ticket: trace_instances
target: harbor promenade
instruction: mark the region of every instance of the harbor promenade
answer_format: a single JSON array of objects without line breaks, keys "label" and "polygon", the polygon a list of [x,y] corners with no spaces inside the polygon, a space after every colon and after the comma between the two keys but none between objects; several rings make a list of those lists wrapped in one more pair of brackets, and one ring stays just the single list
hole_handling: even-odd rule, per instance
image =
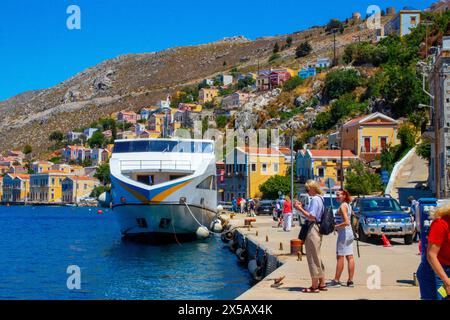
[{"label": "harbor promenade", "polygon": [[[356,287],[329,288],[327,292],[313,293],[301,293],[302,289],[311,285],[306,256],[299,261],[298,256],[290,254],[290,240],[297,238],[299,230],[298,222],[290,232],[284,232],[270,216],[258,216],[250,229],[242,227],[237,229],[241,245],[244,238],[247,242],[247,246],[253,246],[267,252],[270,258],[277,260],[279,267],[236,299],[241,300],[318,300],[337,299],[356,300],[363,299],[386,300],[419,300],[419,288],[414,285],[414,276],[420,261],[417,244],[409,245],[404,245],[402,239],[395,239],[391,241],[393,247],[384,247],[380,242],[374,241],[370,243],[359,243],[360,251],[360,258],[357,253],[356,240],[354,244],[354,251],[356,267],[354,281]],[[336,261],[335,251],[336,241],[336,235],[323,236],[322,257],[326,272],[327,281],[333,279],[335,271]],[[246,215],[237,215],[228,221],[233,227],[243,226]],[[274,287],[274,279],[285,276],[280,286]],[[347,280],[347,270],[345,268],[341,280],[344,284]],[[249,250],[251,257],[255,254]],[[223,216],[229,220],[229,215]]]}]

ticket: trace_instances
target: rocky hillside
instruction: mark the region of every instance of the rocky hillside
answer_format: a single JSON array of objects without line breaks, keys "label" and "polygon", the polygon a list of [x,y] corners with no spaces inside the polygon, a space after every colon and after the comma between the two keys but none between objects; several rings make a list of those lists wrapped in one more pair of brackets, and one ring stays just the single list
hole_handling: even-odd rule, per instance
[{"label": "rocky hillside", "polygon": [[[268,59],[276,42],[283,44],[289,35],[294,39],[291,48],[281,52],[281,57],[276,63],[298,67],[318,55],[331,54],[333,39],[332,35],[326,33],[323,28],[316,27],[302,32],[282,36],[262,38],[252,41],[239,37],[227,38],[217,42],[204,45],[174,48],[155,53],[126,55],[109,60],[86,70],[50,89],[28,92],[18,95],[0,103],[0,151],[21,148],[26,144],[31,144],[36,154],[46,153],[49,144],[48,137],[50,132],[57,130],[67,131],[79,127],[85,126],[97,119],[123,109],[139,110],[141,107],[152,104],[180,86],[195,82],[236,66],[241,70],[255,70],[259,62],[261,67],[266,67]],[[357,39],[367,39],[373,36],[373,31],[365,29],[365,23],[348,23],[343,34],[337,35],[337,47],[341,48]],[[295,60],[295,46],[306,39],[312,44],[313,52],[306,60]]]}]

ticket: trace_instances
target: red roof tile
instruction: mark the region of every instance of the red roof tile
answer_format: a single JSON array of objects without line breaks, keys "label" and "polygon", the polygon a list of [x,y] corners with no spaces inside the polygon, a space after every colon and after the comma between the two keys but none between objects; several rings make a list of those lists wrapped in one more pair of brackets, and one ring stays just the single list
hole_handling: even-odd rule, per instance
[{"label": "red roof tile", "polygon": [[[341,150],[307,150],[311,153],[312,157],[340,157],[341,155]],[[351,157],[355,157],[356,159],[356,155],[351,152],[353,151],[348,150],[344,150],[343,155],[343,156],[347,158]]]},{"label": "red roof tile", "polygon": [[246,147],[242,148],[238,148],[248,154],[255,154],[274,155],[280,155],[280,152],[274,148],[263,148],[249,147]]}]

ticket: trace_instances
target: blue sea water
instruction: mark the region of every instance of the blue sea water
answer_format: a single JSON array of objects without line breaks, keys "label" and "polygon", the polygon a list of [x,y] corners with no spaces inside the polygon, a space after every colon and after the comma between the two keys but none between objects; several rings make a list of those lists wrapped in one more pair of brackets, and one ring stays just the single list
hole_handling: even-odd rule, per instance
[{"label": "blue sea water", "polygon": [[[234,299],[251,286],[251,280],[246,269],[239,266],[236,258],[229,250],[224,249],[220,238],[213,237],[205,241],[157,246],[144,245],[122,240],[113,211],[106,209],[100,216],[95,208],[55,207],[10,207],[0,206],[0,299]],[[71,265],[77,265],[81,271],[81,289],[69,290],[67,286],[68,273],[67,268]]]}]

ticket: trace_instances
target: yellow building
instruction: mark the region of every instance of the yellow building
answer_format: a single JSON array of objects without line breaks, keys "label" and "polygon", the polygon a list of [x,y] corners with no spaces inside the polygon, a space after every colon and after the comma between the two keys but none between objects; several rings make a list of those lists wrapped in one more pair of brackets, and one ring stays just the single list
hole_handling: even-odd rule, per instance
[{"label": "yellow building", "polygon": [[395,120],[381,113],[377,112],[372,114],[356,118],[344,124],[343,129],[343,148],[350,150],[362,160],[368,162],[372,161],[380,154],[382,150],[390,145],[393,146],[399,143],[397,136],[398,122]]},{"label": "yellow building", "polygon": [[128,131],[117,132],[117,139],[136,139],[137,137],[135,133],[136,132]]},{"label": "yellow building", "polygon": [[201,88],[199,92],[199,102],[204,103],[210,102],[214,100],[214,98],[218,96],[219,92],[219,90],[214,88]]},{"label": "yellow building", "polygon": [[77,203],[80,199],[90,197],[91,194],[95,187],[99,186],[100,184],[99,180],[86,176],[73,176],[71,177],[67,177],[63,180],[62,185],[62,202],[67,203]]},{"label": "yellow building", "polygon": [[52,165],[49,171],[56,171],[68,174],[72,173],[73,168],[74,167],[79,167],[74,165],[73,167],[71,165],[65,164],[55,164],[53,165]]},{"label": "yellow building", "polygon": [[30,175],[26,174],[6,174],[3,178],[3,191],[2,202],[24,202],[29,199],[30,185]]},{"label": "yellow building", "polygon": [[[308,149],[299,151],[297,155],[296,168],[297,176],[302,182],[310,179],[323,182],[328,178],[332,178],[336,182],[340,181],[341,171],[341,150],[312,150]],[[356,160],[357,156],[349,150],[344,150],[343,155],[343,165],[344,173],[349,168],[351,160]]]},{"label": "yellow building", "polygon": [[50,170],[54,164],[55,163],[53,163],[49,161],[37,161],[32,163],[32,169],[34,172],[35,173],[41,173],[46,172]]},{"label": "yellow building", "polygon": [[261,193],[259,187],[271,177],[277,175],[285,175],[287,170],[287,166],[284,155],[278,150],[274,148],[239,147],[225,157],[225,176],[224,193],[225,201],[230,201],[235,197],[260,197]]},{"label": "yellow building", "polygon": [[45,173],[36,174],[30,175],[30,200],[34,202],[43,203],[62,203],[62,183],[64,179],[69,175],[59,171],[49,171]]},{"label": "yellow building", "polygon": [[150,139],[159,138],[161,136],[161,132],[157,131],[144,130],[140,135],[139,137],[142,139]]},{"label": "yellow building", "polygon": [[203,109],[203,107],[201,104],[193,103],[180,103],[178,107],[179,108],[174,110],[176,111],[172,113],[174,113],[178,111],[178,110],[185,111],[187,110],[188,111],[196,113],[201,113]]}]

